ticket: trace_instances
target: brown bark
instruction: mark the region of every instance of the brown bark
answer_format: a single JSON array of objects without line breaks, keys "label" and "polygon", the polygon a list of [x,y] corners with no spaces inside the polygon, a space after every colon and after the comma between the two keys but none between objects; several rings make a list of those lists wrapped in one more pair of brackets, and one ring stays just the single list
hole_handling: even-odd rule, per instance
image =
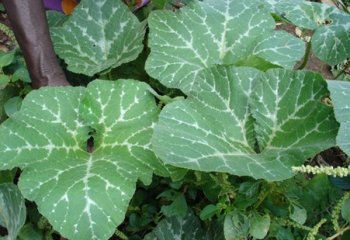
[{"label": "brown bark", "polygon": [[62,86],[69,85],[63,71],[60,67],[53,48],[49,32],[45,11],[42,0],[1,0],[6,10],[17,41],[23,53],[31,78],[33,88],[39,88],[45,86]]}]

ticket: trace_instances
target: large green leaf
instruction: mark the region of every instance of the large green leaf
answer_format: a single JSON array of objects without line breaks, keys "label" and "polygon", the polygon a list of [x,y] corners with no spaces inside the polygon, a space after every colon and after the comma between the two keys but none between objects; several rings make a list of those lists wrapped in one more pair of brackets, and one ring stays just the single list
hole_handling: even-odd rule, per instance
[{"label": "large green leaf", "polygon": [[350,105],[349,101],[350,97],[350,82],[337,81],[333,80],[328,82],[328,87],[330,91],[332,100],[334,107],[335,115],[337,120],[340,124],[340,128],[337,137],[337,143],[340,147],[346,153],[350,156]]},{"label": "large green leaf", "polygon": [[258,1],[238,0],[206,0],[202,2],[195,1],[177,12],[165,11],[155,11],[151,13],[149,18],[150,36],[149,45],[151,49],[151,53],[146,63],[146,70],[153,77],[159,79],[165,86],[179,88],[185,92],[191,90],[200,70],[209,68],[215,64],[222,64],[227,65],[239,63],[249,57],[253,56],[280,66],[291,68],[304,54],[304,42],[285,32],[274,32],[275,23],[268,11],[264,9]]},{"label": "large green leaf", "polygon": [[129,202],[135,190],[136,181],[140,179],[146,184],[150,183],[153,170],[162,175],[167,175],[167,171],[153,153],[150,147],[150,141],[154,123],[157,119],[159,111],[153,97],[148,91],[149,85],[131,80],[119,80],[115,82],[107,81],[95,81],[89,84],[87,88],[77,87],[68,87],[46,88],[31,92],[24,100],[20,111],[14,113],[10,119],[4,122],[0,130],[0,169],[7,169],[17,166],[23,168],[19,184],[20,189],[25,197],[37,203],[39,210],[62,235],[70,239],[108,239],[113,233],[116,226],[122,222]]},{"label": "large green leaf", "polygon": [[270,181],[285,179],[292,176],[291,166],[302,164],[304,160],[325,149],[335,145],[335,137],[338,125],[333,116],[332,108],[322,103],[322,98],[328,95],[326,84],[320,75],[310,72],[294,72],[290,70],[276,69],[270,70],[265,74],[251,68],[237,68],[220,66],[202,72],[189,97],[185,100],[176,101],[166,106],[162,111],[152,139],[155,152],[166,163],[180,167],[197,170],[211,172],[216,171],[257,178],[263,178]]},{"label": "large green leaf", "polygon": [[[313,51],[318,58],[332,65],[340,63],[350,56],[350,15],[342,11],[335,7],[326,4],[304,1],[294,2],[296,1],[280,1],[274,5],[274,10],[276,11],[294,24],[302,28],[314,30],[314,33],[311,40]],[[270,0],[264,0],[268,2]]]},{"label": "large green leaf", "polygon": [[144,25],[140,23],[123,2],[119,0],[83,0],[76,8],[72,16],[61,26],[52,28],[51,31],[56,52],[68,65],[69,70],[77,73],[81,73],[91,76],[97,73],[110,68],[116,67],[124,63],[134,60],[143,49]]},{"label": "large green leaf", "polygon": [[0,185],[0,225],[7,229],[8,235],[4,237],[0,237],[0,239],[5,240],[15,240],[20,230],[25,223],[26,215],[26,208],[24,203],[24,199],[17,187],[11,183],[5,183]]}]

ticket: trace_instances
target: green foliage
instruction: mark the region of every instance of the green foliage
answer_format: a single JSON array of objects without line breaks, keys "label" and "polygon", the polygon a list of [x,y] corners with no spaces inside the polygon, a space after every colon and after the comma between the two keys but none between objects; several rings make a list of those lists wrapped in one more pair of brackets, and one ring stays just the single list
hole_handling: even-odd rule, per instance
[{"label": "green foliage", "polygon": [[[30,79],[22,57],[17,50],[0,54],[0,122],[0,168],[1,196],[11,196],[13,200],[3,197],[0,222],[8,231],[10,239],[53,239],[63,238],[84,240],[97,239],[197,239],[201,240],[256,239],[296,240],[303,239],[336,239],[350,229],[349,194],[343,192],[349,184],[347,178],[333,178],[323,174],[343,176],[348,174],[348,162],[333,155],[343,168],[328,167],[316,168],[314,156],[337,144],[349,155],[349,87],[347,82],[326,81],[317,73],[292,70],[301,58],[308,59],[303,40],[283,31],[276,31],[276,21],[286,21],[301,28],[314,30],[311,40],[313,54],[329,64],[342,63],[349,55],[349,15],[336,8],[300,0],[291,1],[257,0],[165,0],[154,1],[133,14],[129,9],[136,1],[126,1],[128,6],[118,0],[83,0],[70,17],[54,12],[47,13],[52,38],[58,54],[66,64],[68,79],[77,87],[49,87],[32,91],[26,96]],[[25,223],[24,196],[26,200],[27,217]],[[324,157],[328,165],[334,162]],[[308,159],[308,166],[301,165]]]},{"label": "green foliage", "polygon": [[314,30],[311,40],[313,52],[317,57],[331,65],[334,65],[340,63],[350,57],[350,15],[347,13],[342,11],[335,7],[324,4],[305,1],[297,1],[297,2],[288,0],[278,2],[266,0],[269,4],[273,3],[272,7],[274,11],[281,15],[286,19],[297,26],[306,29]]},{"label": "green foliage", "polygon": [[145,236],[144,240],[162,240],[175,239],[190,240],[194,239],[199,240],[212,239],[210,238],[206,238],[205,231],[201,228],[199,220],[192,212],[188,212],[184,218],[175,217],[167,218],[161,221],[153,231],[149,234]]},{"label": "green foliage", "polygon": [[24,169],[19,182],[20,189],[26,198],[36,202],[40,210],[49,220],[55,229],[71,239],[106,238],[114,232],[114,228],[122,222],[129,201],[135,189],[135,182],[139,179],[149,185],[153,171],[164,176],[168,175],[167,171],[153,154],[149,145],[153,125],[158,115],[158,110],[153,98],[147,90],[148,86],[140,82],[120,80],[116,82],[93,81],[87,88],[48,88],[31,92],[25,99],[19,112],[13,114],[11,118],[4,123],[0,131],[1,143],[6,141],[6,145],[1,145],[1,154],[2,169],[10,169],[17,166]]},{"label": "green foliage", "polygon": [[151,49],[151,53],[146,63],[146,70],[153,77],[159,79],[165,86],[179,88],[186,93],[192,89],[202,69],[207,69],[216,64],[227,65],[244,65],[244,59],[251,57],[262,60],[261,63],[264,67],[267,61],[280,66],[291,68],[304,54],[304,43],[300,40],[285,32],[274,31],[275,22],[268,12],[261,8],[253,1],[224,0],[219,2],[214,0],[201,2],[195,1],[178,12],[162,11],[153,11],[149,18],[150,38],[149,45]]},{"label": "green foliage", "polygon": [[334,105],[334,109],[336,118],[339,123],[340,123],[340,127],[339,132],[337,138],[337,143],[342,149],[346,153],[350,156],[350,140],[349,142],[350,136],[350,107],[348,102],[350,95],[350,82],[332,81],[328,81],[328,86],[331,93],[332,101]]},{"label": "green foliage", "polygon": [[83,1],[75,10],[73,15],[67,20],[59,26],[50,28],[52,35],[56,52],[68,65],[69,70],[76,73],[82,73],[86,75],[91,76],[102,71],[108,70],[135,59],[143,48],[142,42],[144,34],[144,24],[141,24],[137,19],[121,1],[109,0],[101,0],[97,1]]},{"label": "green foliage", "polygon": [[26,213],[26,209],[24,203],[24,199],[17,187],[11,183],[4,183],[0,185],[0,225],[6,228],[8,233],[6,237],[1,237],[1,239],[8,240],[15,240],[20,230],[25,222]]},{"label": "green foliage", "polygon": [[249,68],[215,67],[199,75],[193,89],[186,100],[176,101],[166,106],[161,113],[152,140],[155,152],[166,163],[180,167],[203,171],[215,171],[231,173],[235,175],[266,179],[270,181],[286,179],[292,176],[291,166],[301,164],[307,158],[325,149],[334,146],[337,128],[337,124],[332,115],[332,109],[320,101],[328,94],[324,80],[319,75],[303,72],[295,72],[288,70],[270,70],[265,74]]}]

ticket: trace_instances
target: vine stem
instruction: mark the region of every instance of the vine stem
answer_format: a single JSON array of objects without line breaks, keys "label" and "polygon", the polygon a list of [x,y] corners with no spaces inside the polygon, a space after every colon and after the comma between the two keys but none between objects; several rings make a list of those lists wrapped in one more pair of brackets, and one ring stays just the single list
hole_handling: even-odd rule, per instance
[{"label": "vine stem", "polygon": [[336,79],[342,75],[350,65],[350,59],[344,66],[342,70],[336,75],[334,79]]},{"label": "vine stem", "polygon": [[304,69],[308,61],[310,52],[311,50],[311,40],[308,42],[307,43],[306,50],[302,64],[297,68],[297,70],[301,70]]},{"label": "vine stem", "polygon": [[342,229],[338,232],[332,236],[327,238],[327,240],[332,240],[338,237],[339,236],[343,235],[345,231],[346,232],[348,230],[350,230],[350,225],[348,225],[348,226]]}]

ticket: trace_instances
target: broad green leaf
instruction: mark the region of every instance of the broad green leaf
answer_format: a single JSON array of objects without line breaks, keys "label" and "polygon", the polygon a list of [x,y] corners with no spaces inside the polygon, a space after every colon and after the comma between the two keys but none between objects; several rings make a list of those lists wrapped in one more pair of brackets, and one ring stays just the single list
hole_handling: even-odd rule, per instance
[{"label": "broad green leaf", "polygon": [[340,128],[336,140],[338,145],[346,154],[350,156],[350,106],[349,102],[350,94],[350,82],[337,81],[333,80],[331,81],[327,81],[329,90],[331,94],[332,101],[334,106],[335,117],[340,124]]},{"label": "broad green leaf", "polygon": [[31,80],[30,76],[26,67],[21,67],[17,69],[12,76],[12,77],[11,81],[15,82],[19,80],[24,81],[22,82],[30,83],[31,81]]},{"label": "broad green leaf", "polygon": [[18,111],[19,111],[20,107],[21,107],[22,99],[21,97],[15,96],[17,97],[13,97],[6,101],[5,105],[4,103],[4,108],[6,115],[10,117],[13,114]]},{"label": "broad green leaf", "polygon": [[288,1],[281,1],[274,6],[275,10],[285,18],[294,24],[302,28],[310,29],[315,31],[311,40],[313,51],[317,57],[331,65],[334,65],[340,63],[350,56],[350,15],[342,11],[335,7],[326,4],[304,1],[300,2]]},{"label": "broad green leaf", "polygon": [[0,185],[0,225],[7,229],[8,235],[4,237],[0,237],[0,239],[5,240],[15,240],[22,226],[24,225],[26,217],[26,208],[24,203],[24,199],[17,187],[17,186],[11,183],[4,183]]},{"label": "broad green leaf", "polygon": [[0,90],[3,90],[5,87],[6,89],[6,87],[10,81],[10,76],[2,74],[0,74]]},{"label": "broad green leaf", "polygon": [[87,88],[77,87],[67,87],[45,88],[32,92],[23,100],[21,110],[13,114],[11,118],[3,123],[0,129],[0,169],[9,169],[16,166],[23,168],[19,183],[19,187],[26,198],[37,203],[40,212],[48,219],[55,229],[68,239],[107,239],[113,234],[115,227],[122,222],[130,200],[135,190],[136,181],[139,179],[146,184],[150,184],[153,170],[166,177],[167,171],[153,153],[150,146],[150,140],[155,122],[159,111],[153,97],[148,91],[149,85],[131,80],[119,80],[115,82],[107,81],[95,81],[89,84]]},{"label": "broad green leaf", "polygon": [[63,25],[63,23],[70,17],[66,15],[61,13],[61,12],[56,11],[52,11],[48,10],[46,13],[48,25],[51,28],[55,27],[59,27]]},{"label": "broad green leaf", "polygon": [[333,116],[332,108],[322,103],[323,98],[328,95],[326,84],[320,75],[310,72],[296,72],[289,70],[278,69],[270,70],[265,74],[251,68],[237,68],[220,66],[202,72],[196,83],[195,89],[186,100],[176,101],[165,106],[159,117],[159,121],[155,128],[152,141],[155,152],[164,162],[178,167],[209,172],[225,172],[236,175],[265,179],[269,181],[286,179],[292,176],[291,166],[302,164],[306,159],[323,150],[335,145],[335,137],[338,125]]},{"label": "broad green leaf", "polygon": [[5,104],[9,99],[17,94],[17,89],[14,87],[8,86],[4,89],[0,90],[0,123],[5,120],[7,116],[6,115],[4,107]]},{"label": "broad green leaf", "polygon": [[205,220],[209,219],[215,215],[217,213],[218,213],[220,209],[215,205],[211,204],[208,205],[207,205],[201,210],[200,214],[200,218],[201,220]]},{"label": "broad green leaf", "polygon": [[184,218],[175,217],[167,218],[163,219],[162,221],[158,223],[157,227],[150,233],[145,236],[144,240],[168,240],[173,239],[190,240],[194,240],[194,239],[198,240],[211,239],[205,237],[205,233],[202,228],[199,219],[189,210]]},{"label": "broad green leaf", "polygon": [[341,214],[344,220],[345,218],[345,221],[350,222],[350,198],[346,199],[341,209]]},{"label": "broad green leaf", "polygon": [[186,200],[183,194],[178,194],[178,195],[173,201],[170,205],[164,206],[162,206],[161,211],[166,217],[179,216],[177,217],[183,218],[187,214],[187,210],[188,208]]},{"label": "broad green leaf", "polygon": [[37,229],[30,223],[24,225],[18,235],[18,236],[17,240],[45,240],[44,234]]},{"label": "broad green leaf", "polygon": [[52,28],[51,31],[56,52],[68,65],[69,70],[76,73],[81,73],[91,76],[102,71],[118,66],[122,64],[136,59],[143,48],[144,24],[141,24],[124,3],[119,0],[84,0],[77,6],[72,15],[62,26]]},{"label": "broad green leaf", "polygon": [[289,69],[303,56],[305,48],[304,42],[284,32],[274,31],[275,23],[269,12],[262,7],[257,1],[239,0],[207,0],[202,2],[196,1],[176,12],[166,11],[155,11],[151,13],[149,18],[150,36],[149,45],[151,49],[151,53],[146,63],[146,70],[153,77],[159,79],[165,86],[178,88],[187,93],[192,89],[201,70],[209,68],[216,64],[227,65],[235,64],[242,65],[243,60],[255,57],[255,63],[258,58],[262,59],[262,63],[266,68],[266,61]]},{"label": "broad green leaf", "polygon": [[249,229],[250,225],[248,217],[242,213],[237,211],[235,211],[230,213],[225,216],[224,225],[224,231],[225,239],[228,240],[246,240],[248,237]]},{"label": "broad green leaf", "polygon": [[280,224],[280,223],[279,219],[272,219],[271,224],[269,231],[268,239],[285,240],[295,240],[294,235],[296,235],[292,233],[291,228],[286,228]]},{"label": "broad green leaf", "polygon": [[345,221],[350,222],[350,198],[348,198],[344,203],[341,210],[341,214],[344,220],[347,220]]},{"label": "broad green leaf", "polygon": [[271,220],[269,214],[266,214],[262,216],[258,215],[260,214],[255,214],[250,221],[250,227],[249,231],[250,235],[257,239],[263,239],[267,234],[270,227]]},{"label": "broad green leaf", "polygon": [[290,210],[290,212],[289,217],[296,222],[302,225],[304,224],[307,218],[307,212],[305,208],[301,206],[298,206],[294,204],[292,204]]},{"label": "broad green leaf", "polygon": [[0,171],[0,184],[5,183],[13,182],[15,178],[17,170],[15,167],[14,169],[10,170],[4,170]]},{"label": "broad green leaf", "polygon": [[6,52],[0,51],[0,68],[2,68],[9,65],[13,62],[15,55],[15,50],[11,50],[13,51]]}]

